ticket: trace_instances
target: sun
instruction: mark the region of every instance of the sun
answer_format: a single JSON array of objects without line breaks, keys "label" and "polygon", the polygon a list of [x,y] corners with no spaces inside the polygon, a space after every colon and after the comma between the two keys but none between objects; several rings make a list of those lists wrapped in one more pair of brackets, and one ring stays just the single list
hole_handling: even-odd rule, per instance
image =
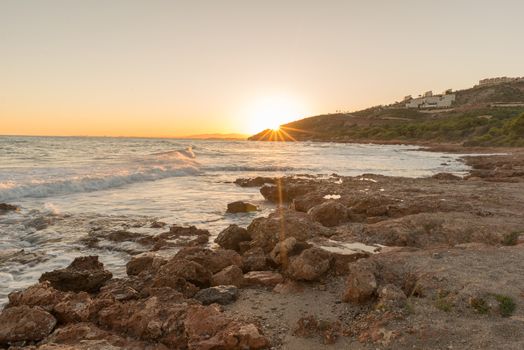
[{"label": "sun", "polygon": [[306,115],[305,109],[296,99],[284,96],[267,96],[267,97],[256,99],[248,108],[247,113],[247,132],[254,134],[269,129],[274,131],[278,131],[282,125],[301,118]]}]

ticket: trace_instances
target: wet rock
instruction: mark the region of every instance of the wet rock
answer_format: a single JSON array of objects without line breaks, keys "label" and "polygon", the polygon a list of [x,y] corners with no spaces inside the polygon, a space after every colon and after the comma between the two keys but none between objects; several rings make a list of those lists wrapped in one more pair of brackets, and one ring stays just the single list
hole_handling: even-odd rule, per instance
[{"label": "wet rock", "polygon": [[13,211],[18,211],[19,209],[19,207],[15,205],[4,203],[0,203],[0,214],[5,214],[6,212]]},{"label": "wet rock", "polygon": [[158,274],[154,277],[153,285],[158,287],[163,286],[171,286],[180,282],[177,280],[181,278],[199,287],[209,287],[212,275],[210,271],[198,263],[190,260],[175,257],[160,267]]},{"label": "wet rock", "polygon": [[213,250],[199,247],[188,247],[179,251],[175,256],[176,257],[196,262],[207,268],[212,273],[216,273],[231,265],[242,267],[242,257],[236,252],[232,250],[222,249]]},{"label": "wet rock", "polygon": [[237,201],[235,202],[229,203],[227,206],[227,212],[230,213],[244,213],[256,211],[259,209],[256,205],[246,202],[241,201]]},{"label": "wet rock", "polygon": [[39,280],[40,282],[49,281],[54,288],[64,291],[71,291],[78,292],[82,291],[91,292],[97,292],[103,284],[103,283],[112,278],[112,273],[104,269],[103,264],[98,261],[98,256],[88,256],[84,257],[78,257],[66,268],[44,273]]},{"label": "wet rock", "polygon": [[256,177],[254,178],[240,178],[235,180],[234,183],[240,186],[241,187],[260,187],[266,184],[272,184],[276,183],[274,178],[266,177]]},{"label": "wet rock", "polygon": [[400,288],[395,285],[391,284],[387,284],[379,289],[378,294],[379,300],[377,306],[380,309],[391,310],[395,308],[402,308],[406,305],[407,299],[406,295]]},{"label": "wet rock", "polygon": [[330,200],[318,205],[311,208],[308,212],[312,219],[318,222],[327,227],[337,226],[344,223],[348,221],[348,209],[344,205],[337,201]]},{"label": "wet rock", "polygon": [[172,225],[169,231],[157,235],[153,237],[149,236],[144,237],[143,239],[139,241],[142,244],[151,246],[151,250],[156,251],[163,249],[177,247],[188,247],[199,246],[207,243],[209,239],[210,234],[208,230],[199,229],[194,226],[188,226],[188,227],[176,225]]},{"label": "wet rock", "polygon": [[215,243],[219,244],[222,248],[234,250],[238,252],[240,251],[240,243],[246,241],[250,241],[251,238],[246,229],[242,228],[237,225],[233,224],[221,232],[219,234],[215,240]]},{"label": "wet rock", "polygon": [[462,180],[462,178],[453,174],[449,173],[438,173],[434,175],[431,177],[438,180],[452,181],[455,181]]},{"label": "wet rock", "polygon": [[237,321],[233,321],[218,311],[218,309],[212,306],[191,307],[187,313],[188,315],[184,323],[185,329],[188,336],[188,349],[216,349],[231,350],[254,349],[262,349],[269,346],[269,341],[261,333],[255,325],[244,323]]},{"label": "wet rock", "polygon": [[153,228],[162,228],[166,226],[167,224],[165,222],[155,221],[153,222],[152,222],[150,227]]},{"label": "wet rock", "polygon": [[82,292],[78,293],[68,293],[63,300],[54,307],[53,313],[56,317],[60,323],[66,323],[81,322],[88,321],[90,317],[90,313],[91,309],[92,301],[91,297],[86,292]]},{"label": "wet rock", "polygon": [[276,272],[270,271],[252,271],[245,274],[244,275],[245,284],[251,285],[274,286],[280,283],[284,280],[281,274]]},{"label": "wet rock", "polygon": [[376,272],[376,265],[368,259],[361,259],[349,265],[349,276],[346,282],[344,294],[342,298],[344,302],[361,303],[368,302],[375,294],[377,289]]},{"label": "wet rock", "polygon": [[318,223],[313,221],[307,214],[285,209],[281,209],[269,215],[267,218],[256,218],[248,227],[248,231],[252,239],[252,246],[262,248],[265,252],[269,253],[281,239],[293,237],[298,241],[304,242],[315,236],[331,236],[334,232]]},{"label": "wet rock", "polygon": [[25,222],[24,225],[27,228],[33,228],[37,231],[43,230],[54,223],[54,220],[50,217],[48,217],[40,216]]},{"label": "wet rock", "polygon": [[238,287],[231,285],[220,285],[200,290],[200,291],[195,294],[194,298],[199,301],[205,305],[209,305],[215,303],[223,305],[229,304],[237,300],[238,296]]},{"label": "wet rock", "polygon": [[232,266],[227,267],[221,271],[213,275],[211,282],[211,286],[228,285],[233,285],[237,287],[241,287],[244,283],[243,271],[239,267],[235,265],[230,265]]},{"label": "wet rock", "polygon": [[31,307],[36,306],[42,307],[44,310],[49,311],[53,310],[54,306],[60,302],[64,297],[66,293],[59,291],[52,287],[50,282],[46,281],[35,285],[34,285],[22,291],[13,292],[9,294],[9,307],[26,305]]},{"label": "wet rock", "polygon": [[317,280],[330,269],[332,259],[331,255],[326,251],[317,247],[313,247],[303,251],[300,255],[291,258],[289,267],[286,272],[292,278],[296,280],[305,280],[310,281]]},{"label": "wet rock", "polygon": [[253,248],[244,253],[243,258],[243,272],[256,271],[261,271],[268,270],[269,266],[267,257],[262,248]]},{"label": "wet rock", "polygon": [[4,344],[16,342],[29,341],[37,341],[41,340],[51,333],[58,321],[51,314],[39,307],[31,307],[23,306],[11,307],[3,310],[0,316],[0,344]]},{"label": "wet rock", "polygon": [[186,348],[187,340],[183,324],[187,308],[187,303],[174,303],[167,300],[163,300],[158,296],[153,296],[143,300],[123,302],[115,302],[110,304],[100,310],[97,315],[97,322],[102,328],[116,332],[126,337],[130,337],[144,341],[161,343],[170,348],[178,349],[182,349]]},{"label": "wet rock", "polygon": [[167,260],[155,254],[150,253],[146,253],[133,257],[126,265],[126,271],[129,276],[137,275],[143,272],[150,274],[156,272],[161,266],[167,262]]}]

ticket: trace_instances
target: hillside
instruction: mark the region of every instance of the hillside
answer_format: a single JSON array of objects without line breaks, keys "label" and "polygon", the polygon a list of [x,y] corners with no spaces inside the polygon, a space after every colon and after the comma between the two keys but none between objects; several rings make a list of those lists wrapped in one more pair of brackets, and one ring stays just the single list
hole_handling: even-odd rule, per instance
[{"label": "hillside", "polygon": [[400,142],[415,143],[426,142],[459,143],[469,146],[524,146],[524,80],[488,86],[479,86],[455,92],[457,98],[450,109],[404,109],[404,104],[399,102],[386,106],[379,106],[345,114],[329,114],[310,117],[283,125],[280,132],[264,131],[249,138],[249,140],[277,141],[288,140],[302,140],[348,142]]}]

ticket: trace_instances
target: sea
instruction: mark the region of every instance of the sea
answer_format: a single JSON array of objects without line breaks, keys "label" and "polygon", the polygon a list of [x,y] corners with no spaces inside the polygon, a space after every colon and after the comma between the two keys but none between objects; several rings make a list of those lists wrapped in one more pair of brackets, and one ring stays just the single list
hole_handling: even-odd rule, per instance
[{"label": "sea", "polygon": [[[169,224],[190,225],[209,230],[213,237],[232,223],[245,227],[256,217],[269,215],[274,207],[263,199],[258,188],[242,188],[234,184],[234,180],[241,177],[316,174],[327,177],[333,174],[356,176],[367,173],[409,177],[426,177],[443,171],[461,175],[468,171],[468,167],[459,159],[460,155],[429,152],[416,146],[301,142],[268,142],[142,138],[76,137],[40,137],[0,136],[0,203],[19,205],[19,211],[0,214],[0,305],[6,303],[8,293],[36,283],[43,272],[65,267],[77,256],[96,255],[116,277],[125,275],[125,265],[132,256],[127,242],[108,242],[96,247],[90,247],[84,243],[89,234],[98,230],[113,231],[124,230],[153,236],[166,229],[150,227],[149,222],[160,221]],[[239,199],[259,205],[260,211],[244,214],[226,214],[227,204]]]}]

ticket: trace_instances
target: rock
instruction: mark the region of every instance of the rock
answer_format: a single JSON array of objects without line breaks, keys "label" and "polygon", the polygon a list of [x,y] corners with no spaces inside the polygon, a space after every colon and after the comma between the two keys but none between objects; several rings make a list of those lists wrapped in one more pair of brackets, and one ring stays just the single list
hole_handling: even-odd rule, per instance
[{"label": "rock", "polygon": [[227,212],[230,213],[243,213],[257,211],[258,209],[259,208],[255,205],[247,202],[240,201],[236,201],[236,202],[229,203],[227,206]]},{"label": "rock", "polygon": [[279,183],[277,180],[276,185],[264,185],[260,190],[260,192],[266,200],[275,203],[285,202],[289,202],[298,197],[306,194],[315,190],[314,186],[306,184],[284,183]]},{"label": "rock", "polygon": [[299,280],[305,280],[309,281],[318,280],[322,275],[326,273],[330,267],[332,259],[331,255],[326,251],[317,247],[313,247],[303,251],[300,255],[291,258],[289,267],[286,272],[292,279]]},{"label": "rock", "polygon": [[349,272],[349,264],[359,259],[366,258],[379,249],[378,247],[366,245],[358,242],[348,243],[331,240],[316,240],[313,244],[317,247],[329,253],[334,261],[332,262],[334,272],[338,275],[347,275]]},{"label": "rock", "polygon": [[47,281],[34,285],[22,291],[13,292],[9,294],[9,307],[26,305],[31,307],[36,306],[42,307],[44,310],[49,311],[53,310],[54,306],[60,302],[65,297],[65,293],[57,290],[52,287],[50,282]]},{"label": "rock", "polygon": [[243,272],[256,271],[261,271],[268,270],[269,266],[268,265],[267,257],[262,248],[253,248],[246,252],[243,256]]},{"label": "rock", "polygon": [[240,178],[235,180],[234,183],[240,186],[241,187],[258,187],[262,186],[266,184],[272,184],[276,183],[274,178],[266,177],[256,177],[254,178]]},{"label": "rock", "polygon": [[297,211],[306,213],[312,208],[325,200],[323,195],[317,192],[309,193],[293,199],[292,204],[292,208]]},{"label": "rock", "polygon": [[0,203],[0,214],[3,214],[9,211],[19,211],[19,207],[18,206],[5,203]]},{"label": "rock", "polygon": [[337,226],[348,221],[348,209],[344,205],[337,201],[331,200],[325,202],[311,208],[308,212],[312,219],[318,222],[327,227],[332,227]]},{"label": "rock", "polygon": [[223,305],[229,304],[235,301],[238,297],[238,287],[231,285],[221,285],[204,289],[203,289],[196,293],[194,297],[196,299],[203,303],[201,304],[207,305],[215,303]]},{"label": "rock", "polygon": [[129,276],[137,275],[143,272],[150,274],[156,272],[161,266],[167,262],[167,260],[155,254],[151,253],[146,253],[133,257],[126,265],[126,271]]},{"label": "rock", "polygon": [[81,322],[88,321],[90,317],[90,313],[92,301],[91,297],[85,292],[78,293],[68,293],[64,299],[59,303],[55,306],[53,312],[56,317],[60,323],[66,323]]},{"label": "rock", "polygon": [[273,288],[273,292],[281,294],[295,294],[303,292],[304,288],[301,285],[294,281],[291,280],[287,280],[283,282],[278,284]]},{"label": "rock", "polygon": [[163,249],[177,247],[187,247],[200,246],[208,243],[210,234],[208,230],[199,229],[194,226],[184,227],[186,226],[172,225],[169,231],[161,233],[153,237],[147,235],[139,241],[139,243],[150,246],[152,251],[157,251]]},{"label": "rock", "polygon": [[124,301],[129,300],[138,299],[142,296],[140,291],[141,291],[145,288],[144,284],[144,280],[141,278],[128,278],[126,279],[112,279],[102,287],[101,287],[99,296],[112,298],[118,301]]},{"label": "rock", "polygon": [[373,297],[377,289],[376,272],[376,265],[368,259],[361,259],[349,265],[349,276],[347,280],[344,294],[342,298],[344,302],[350,302],[358,304],[366,302]]},{"label": "rock", "polygon": [[179,251],[175,256],[177,258],[181,258],[195,262],[207,268],[213,274],[218,272],[229,266],[234,265],[242,268],[243,261],[241,256],[236,252],[232,250],[222,249],[213,250],[197,247],[188,247]]},{"label": "rock", "polygon": [[181,278],[201,288],[209,287],[212,275],[210,271],[198,263],[186,259],[178,258],[176,256],[161,266],[153,281],[153,286],[158,287],[170,287],[175,289],[175,286],[180,283],[179,279]]},{"label": "rock", "polygon": [[245,274],[244,275],[245,284],[251,285],[274,286],[280,283],[284,280],[281,274],[276,272],[270,271],[252,271]]},{"label": "rock", "polygon": [[450,173],[438,173],[434,175],[431,177],[435,179],[442,180],[453,181],[462,180],[462,178],[458,176],[454,175]]},{"label": "rock", "polygon": [[269,346],[269,341],[263,336],[255,325],[232,320],[221,313],[213,306],[203,306],[199,307],[191,307],[187,313],[188,315],[184,323],[185,328],[188,338],[188,349],[208,350],[215,349],[232,350],[255,349],[262,349]]},{"label": "rock", "polygon": [[267,253],[271,252],[277,242],[286,238],[293,237],[299,242],[305,242],[309,239],[315,236],[331,236],[334,232],[318,223],[313,221],[307,214],[287,209],[281,209],[269,215],[267,218],[256,218],[248,227],[248,231],[252,239],[252,246],[262,248]]},{"label": "rock", "polygon": [[298,242],[294,237],[290,237],[282,241],[277,243],[269,255],[272,261],[277,265],[282,265],[287,264],[291,256],[299,254],[304,250],[311,247],[311,245],[307,243],[303,242]]},{"label": "rock", "polygon": [[103,284],[103,283],[112,278],[112,273],[104,269],[102,263],[98,261],[98,256],[77,257],[67,268],[44,273],[39,280],[40,282],[49,281],[54,288],[64,291],[71,291],[78,292],[82,291],[91,292],[97,292]]},{"label": "rock", "polygon": [[401,308],[405,307],[407,300],[405,293],[398,287],[392,284],[387,284],[379,289],[378,293],[379,301],[377,307],[380,309],[391,310],[395,308]]},{"label": "rock", "polygon": [[0,315],[0,344],[4,344],[16,342],[33,341],[40,341],[52,332],[58,320],[49,313],[40,307],[31,307],[23,305],[24,306],[11,307],[4,310]]},{"label": "rock", "polygon": [[246,229],[233,224],[221,232],[214,241],[223,248],[228,249],[234,250],[238,252],[240,251],[240,243],[246,241],[250,241],[251,238]]},{"label": "rock", "polygon": [[237,287],[241,287],[244,283],[243,271],[239,267],[235,265],[230,265],[232,266],[227,267],[214,275],[211,280],[211,286],[228,285],[233,285]]}]

